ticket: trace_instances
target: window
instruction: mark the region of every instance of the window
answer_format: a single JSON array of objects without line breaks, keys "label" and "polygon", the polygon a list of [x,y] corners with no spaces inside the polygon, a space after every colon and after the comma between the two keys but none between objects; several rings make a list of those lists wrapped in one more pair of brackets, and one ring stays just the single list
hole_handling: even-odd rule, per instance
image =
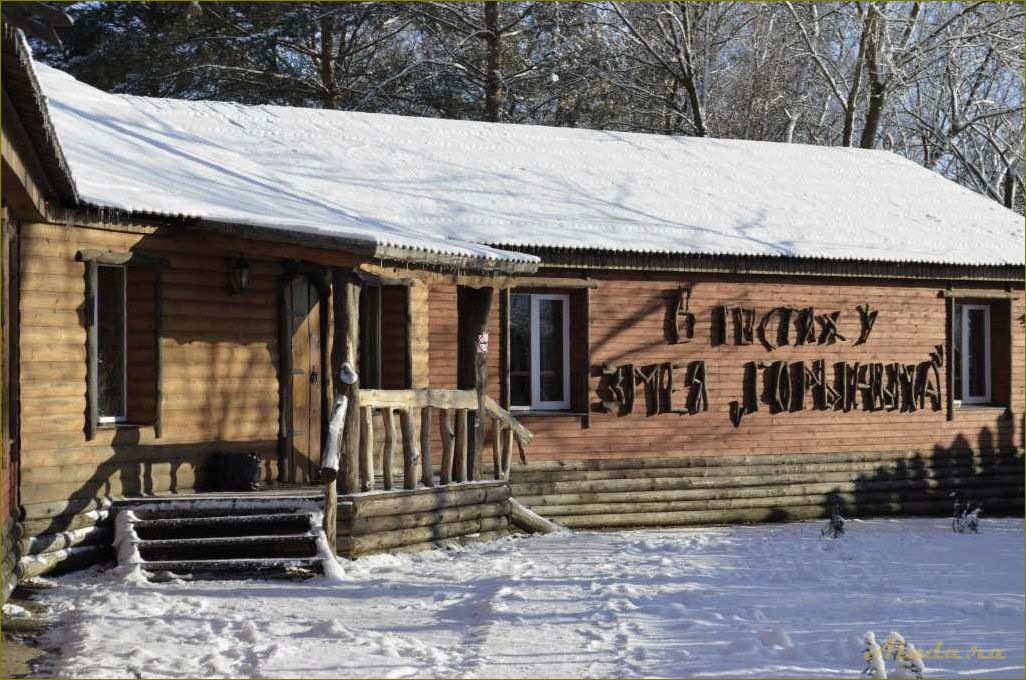
[{"label": "window", "polygon": [[546,410],[570,409],[571,404],[570,381],[570,296],[557,294],[533,294],[515,293],[510,295],[509,312],[509,336],[510,340],[509,383],[511,407],[521,409]]},{"label": "window", "polygon": [[369,284],[364,286],[361,302],[360,321],[360,382],[362,387],[388,389],[405,389],[410,387],[410,367],[408,363],[408,344],[409,288],[404,285],[389,285]]},{"label": "window", "polygon": [[163,274],[166,259],[140,253],[117,253],[106,251],[82,250],[75,257],[86,266],[87,382],[86,440],[93,440],[99,427],[135,427],[152,424],[154,437],[162,437],[161,409],[162,401]]},{"label": "window", "polygon": [[956,401],[965,404],[982,404],[991,403],[992,394],[991,321],[991,309],[989,305],[979,304],[955,304],[953,312],[953,326],[952,333],[954,353],[954,397]]},{"label": "window", "polygon": [[100,423],[125,422],[127,414],[126,397],[127,390],[126,341],[126,270],[124,266],[100,265],[97,272],[97,289],[95,297],[97,328],[98,414]]}]

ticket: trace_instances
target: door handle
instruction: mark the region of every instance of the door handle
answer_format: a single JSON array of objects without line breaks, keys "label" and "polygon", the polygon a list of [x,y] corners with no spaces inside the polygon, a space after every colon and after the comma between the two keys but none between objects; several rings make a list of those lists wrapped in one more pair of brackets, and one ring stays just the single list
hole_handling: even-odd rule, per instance
[{"label": "door handle", "polygon": [[310,383],[312,384],[316,384],[319,378],[319,372],[316,370],[312,370],[310,373]]}]

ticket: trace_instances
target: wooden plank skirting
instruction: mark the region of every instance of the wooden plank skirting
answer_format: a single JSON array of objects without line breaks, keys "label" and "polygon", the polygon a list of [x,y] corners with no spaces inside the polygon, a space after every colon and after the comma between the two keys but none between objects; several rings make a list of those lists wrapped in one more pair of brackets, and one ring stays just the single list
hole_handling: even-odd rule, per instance
[{"label": "wooden plank skirting", "polygon": [[382,552],[419,550],[472,540],[498,537],[510,532],[510,486],[504,481],[462,483],[456,485],[340,496],[337,529],[337,551],[340,556],[350,558]]},{"label": "wooden plank skirting", "polygon": [[513,497],[543,516],[570,528],[638,527],[795,520],[827,517],[838,506],[844,516],[913,515],[950,515],[956,493],[958,498],[982,503],[985,515],[1021,514],[1023,509],[1024,477],[1023,451],[1003,452],[978,451],[925,453],[909,451],[748,456],[700,456],[681,458],[550,461],[514,466],[511,478]]}]

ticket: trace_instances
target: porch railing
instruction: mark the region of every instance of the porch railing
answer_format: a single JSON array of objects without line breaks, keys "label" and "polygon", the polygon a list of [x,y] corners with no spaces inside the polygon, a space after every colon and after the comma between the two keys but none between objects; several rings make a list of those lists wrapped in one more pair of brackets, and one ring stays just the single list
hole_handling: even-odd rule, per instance
[{"label": "porch railing", "polygon": [[[509,480],[513,443],[517,445],[522,461],[526,463],[526,449],[534,436],[482,390],[412,389],[401,390],[359,389],[357,375],[348,361],[340,368],[340,391],[333,405],[322,462],[321,477],[325,487],[323,522],[326,540],[332,552],[336,547],[336,527],[339,467],[345,467],[346,491],[374,491],[376,480],[376,444],[380,434],[376,431],[375,410],[381,415],[380,437],[381,441],[380,465],[384,490],[392,490],[397,443],[401,443],[403,462],[403,487],[415,490],[420,483],[429,488],[436,485],[431,451],[433,413],[438,412],[439,439],[442,448],[438,477],[439,485],[478,481],[483,460],[486,436],[490,433],[492,445],[493,477],[497,480]],[[350,403],[360,410],[350,419]],[[358,426],[346,432],[346,421]]]},{"label": "porch railing", "polygon": [[[476,390],[429,389],[383,390],[377,389],[360,389],[360,422],[359,478],[361,491],[375,490],[377,468],[382,472],[382,486],[386,491],[394,488],[397,450],[401,447],[404,488],[415,489],[420,484],[429,487],[436,485],[432,451],[432,431],[436,420],[441,448],[437,483],[441,485],[479,480],[485,452],[477,449],[475,442],[479,440],[472,431],[475,421],[480,418],[486,439],[490,437],[492,453],[492,478],[499,480],[508,480],[515,442],[522,460],[526,461],[526,449],[533,436],[491,397],[485,396],[480,401]],[[380,461],[376,460],[380,442]],[[375,417],[380,414],[380,427]]]}]

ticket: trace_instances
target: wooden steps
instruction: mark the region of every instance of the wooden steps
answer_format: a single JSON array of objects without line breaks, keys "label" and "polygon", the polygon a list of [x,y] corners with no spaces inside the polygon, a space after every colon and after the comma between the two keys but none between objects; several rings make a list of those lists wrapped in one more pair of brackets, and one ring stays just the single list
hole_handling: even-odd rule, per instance
[{"label": "wooden steps", "polygon": [[115,518],[115,544],[120,564],[137,564],[145,573],[170,572],[174,574],[207,575],[223,578],[227,575],[250,576],[304,576],[325,571],[324,559],[335,560],[328,550],[321,524],[321,505],[313,500],[254,497],[225,499],[216,498],[146,502],[119,509]]},{"label": "wooden steps", "polygon": [[227,536],[258,536],[281,530],[291,534],[308,530],[310,518],[308,513],[278,513],[270,514],[262,514],[196,517],[178,517],[148,520],[137,520],[134,524],[137,535],[142,539],[150,540],[157,537],[168,538],[187,538],[201,531],[206,537]]},{"label": "wooden steps", "polygon": [[320,557],[297,559],[268,558],[191,560],[168,560],[148,562],[143,571],[152,572],[165,571],[177,574],[188,574],[221,578],[228,576],[243,577],[257,576],[262,577],[274,577],[291,576],[304,577],[321,572],[322,564]]}]

